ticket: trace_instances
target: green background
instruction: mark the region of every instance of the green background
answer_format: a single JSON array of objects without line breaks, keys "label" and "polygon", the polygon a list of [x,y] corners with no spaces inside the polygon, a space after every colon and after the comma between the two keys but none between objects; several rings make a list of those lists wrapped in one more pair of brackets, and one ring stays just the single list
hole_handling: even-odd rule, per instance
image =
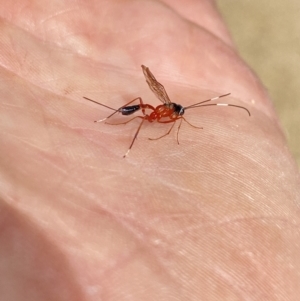
[{"label": "green background", "polygon": [[255,0],[249,1],[244,0],[240,1],[232,0],[216,0],[220,10],[227,24],[238,49],[241,55],[244,59],[258,75],[269,92],[280,120],[290,148],[300,167],[300,52],[300,0],[294,0],[284,1],[280,0],[264,1]]}]

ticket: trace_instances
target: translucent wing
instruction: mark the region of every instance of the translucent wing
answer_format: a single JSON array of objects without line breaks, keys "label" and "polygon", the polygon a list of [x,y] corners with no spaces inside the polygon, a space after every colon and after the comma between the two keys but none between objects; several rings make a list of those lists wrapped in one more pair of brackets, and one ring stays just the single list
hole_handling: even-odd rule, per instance
[{"label": "translucent wing", "polygon": [[143,72],[149,87],[156,96],[162,103],[167,104],[171,103],[171,102],[163,85],[162,85],[156,80],[154,76],[149,69],[149,68],[143,65],[142,66]]}]

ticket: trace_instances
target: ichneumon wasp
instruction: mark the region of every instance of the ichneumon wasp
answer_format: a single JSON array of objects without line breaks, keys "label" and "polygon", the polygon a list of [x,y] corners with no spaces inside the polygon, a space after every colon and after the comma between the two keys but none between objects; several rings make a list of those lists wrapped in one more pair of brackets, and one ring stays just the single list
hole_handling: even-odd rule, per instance
[{"label": "ichneumon wasp", "polygon": [[[245,107],[237,105],[224,103],[213,103],[207,104],[207,103],[229,95],[229,93],[205,100],[186,107],[171,101],[163,85],[158,82],[147,66],[141,65],[143,72],[150,89],[162,103],[162,104],[155,107],[149,104],[144,103],[141,97],[137,97],[119,108],[115,109],[86,97],[82,97],[85,99],[100,105],[114,111],[113,113],[106,117],[94,122],[101,122],[107,120],[117,113],[120,113],[127,116],[141,110],[142,114],[141,116],[136,116],[124,122],[115,124],[107,123],[108,124],[115,125],[126,124],[137,118],[141,119],[140,123],[129,147],[127,151],[123,157],[125,158],[129,153],[145,121],[147,121],[151,123],[155,121],[159,123],[173,123],[167,133],[157,138],[148,138],[151,140],[157,140],[166,136],[172,131],[177,120],[180,120],[177,132],[177,142],[179,145],[179,131],[183,120],[184,121],[191,126],[198,129],[202,129],[202,127],[198,127],[193,125],[184,118],[183,116],[186,110],[206,106],[229,106],[239,108],[245,110],[251,117],[250,111]],[[139,101],[139,104],[133,105],[131,104],[136,101]],[[146,110],[150,110],[150,113],[146,113]]]}]

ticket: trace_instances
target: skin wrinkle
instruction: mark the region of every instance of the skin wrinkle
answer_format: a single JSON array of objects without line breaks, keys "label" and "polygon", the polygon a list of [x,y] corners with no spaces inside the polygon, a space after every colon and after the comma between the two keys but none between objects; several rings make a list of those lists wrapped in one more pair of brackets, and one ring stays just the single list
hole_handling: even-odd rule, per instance
[{"label": "skin wrinkle", "polygon": [[[170,182],[166,181],[166,178],[162,184],[174,191],[179,195],[179,199],[185,199],[187,198],[186,193],[190,193],[188,197],[190,198],[190,194],[194,195],[198,195],[201,196],[200,192],[194,191],[196,190],[188,189],[184,188]],[[259,191],[254,189],[255,187],[250,183],[249,185],[245,185],[251,190],[249,191],[254,191],[260,194],[260,192]],[[227,174],[227,176],[232,177],[234,180],[239,182],[243,184],[244,183],[240,180],[236,178],[231,176],[232,175]],[[217,174],[223,175],[222,171],[221,173],[213,173],[214,174],[216,175]],[[262,196],[267,199],[268,198],[264,195],[260,195]],[[211,175],[212,173],[209,172],[207,173]],[[178,192],[181,191],[181,193]],[[231,195],[230,192],[229,195]],[[147,171],[146,169],[145,171]]]},{"label": "skin wrinkle", "polygon": [[[117,223],[122,226],[123,229],[130,233],[132,237],[136,240],[139,245],[143,246],[143,248],[144,252],[150,254],[152,259],[155,259],[155,263],[160,267],[162,268],[162,269],[168,277],[168,281],[169,279],[174,285],[175,283],[175,288],[179,286],[180,286],[180,284],[177,279],[175,279],[168,269],[164,261],[165,260],[160,259],[160,256],[156,256],[158,251],[154,251],[157,249],[157,244],[155,249],[153,247],[151,243],[147,238],[145,240],[145,233],[150,231],[145,231],[145,228],[141,227],[141,223],[139,222],[135,223],[134,224],[132,218],[129,223],[127,219],[121,219],[117,216],[113,214],[112,215],[112,216]],[[171,247],[170,249],[169,247],[168,252],[172,252]]]},{"label": "skin wrinkle", "polygon": [[[280,221],[284,223],[285,225],[289,225],[296,230],[298,229],[299,225],[295,223],[291,223],[289,220],[284,217],[280,216],[252,216],[250,217],[237,218],[235,217],[226,219],[219,221],[215,219],[211,219],[207,222],[203,222],[201,218],[201,224],[197,225],[194,225],[180,229],[167,236],[167,240],[174,239],[178,239],[182,236],[184,236],[187,234],[198,233],[196,232],[200,229],[205,229],[206,231],[207,232],[216,228],[222,228],[223,226],[238,223],[244,223],[251,221],[255,221],[264,222],[265,220],[270,221],[274,221],[273,225],[276,225],[276,221]],[[203,217],[203,214],[198,216]]]},{"label": "skin wrinkle", "polygon": [[128,265],[135,260],[139,253],[142,249],[143,248],[136,248],[125,254],[120,252],[120,256],[116,257],[104,266],[101,271],[100,278],[101,279],[100,284],[101,283],[113,274],[116,273],[123,268]]},{"label": "skin wrinkle", "polygon": [[[61,97],[61,94],[55,91],[48,89],[46,89],[46,87],[40,85],[43,83],[48,83],[53,81],[54,82],[62,79],[62,77],[60,77],[56,79],[53,78],[41,81],[42,82],[38,82],[39,85],[35,84],[37,83],[31,79],[28,78],[30,77],[26,77],[21,73],[16,72],[14,69],[10,68],[7,66],[3,65],[3,60],[0,60],[0,66],[4,69],[14,74],[24,81],[33,85],[37,87],[46,91],[48,91],[60,97]],[[38,37],[34,36],[29,32],[27,33],[30,33],[32,37],[33,37],[37,40],[39,40]],[[25,31],[24,30],[23,28],[17,28],[20,29],[21,31]],[[10,47],[12,45],[13,47],[14,43],[10,43]],[[50,73],[52,74],[56,73],[54,72]],[[20,66],[22,65],[23,67],[23,64],[20,64]],[[16,56],[17,58],[19,57],[17,56]],[[66,78],[68,77],[63,77]],[[21,71],[21,68],[20,69]]]},{"label": "skin wrinkle", "polygon": [[[45,157],[42,158],[45,162],[51,163],[51,167],[52,166],[57,170],[66,175],[67,173],[63,168],[59,168],[61,167],[57,164],[54,164],[49,158]],[[26,142],[22,141],[23,143],[27,144]],[[17,140],[21,141],[20,139]],[[10,134],[9,134],[10,136],[12,135]],[[41,157],[39,158],[40,160],[41,158]]]},{"label": "skin wrinkle", "polygon": [[195,191],[187,188],[182,187],[178,187],[177,185],[172,183],[171,181],[169,182],[165,179],[162,184],[171,189],[172,190],[176,191],[176,192],[179,196],[179,198],[183,198],[183,200],[186,196],[186,193],[195,194],[195,193],[198,194]]},{"label": "skin wrinkle", "polygon": [[[53,79],[45,81],[44,79],[43,83],[51,82],[49,81],[54,81],[54,82],[58,81],[58,77],[57,79]],[[22,77],[20,78],[25,78],[23,77]],[[59,78],[60,80],[62,79],[60,78]],[[27,79],[26,80],[27,82]]]},{"label": "skin wrinkle", "polygon": [[[26,64],[28,53],[25,52],[21,57],[15,55],[16,60],[15,58],[14,63],[17,63],[18,65],[18,70],[24,70],[24,65]],[[18,53],[18,49],[17,49],[15,41],[10,37],[9,46],[9,51],[16,54]],[[12,72],[16,75],[16,73],[9,69],[5,67],[3,68],[5,69]],[[1,59],[0,61],[1,63]]]},{"label": "skin wrinkle", "polygon": [[[215,216],[211,215],[204,211],[200,212],[202,213],[186,215],[182,214],[183,217],[180,219],[185,222],[185,217],[189,217],[191,219],[197,217],[201,218],[201,224],[198,229],[204,228],[206,224],[210,224],[216,221]],[[159,215],[158,217],[152,218],[156,221],[150,223],[153,226],[162,222],[172,221],[173,219],[179,217],[177,216],[179,215],[175,214],[166,215],[167,216],[163,216]],[[191,226],[191,228],[187,227],[183,228],[184,227],[180,228],[178,231],[174,231],[169,235],[165,237],[168,239],[177,237],[176,233],[181,234],[187,233],[189,229],[194,229],[195,226]],[[204,221],[206,219],[209,221]]]},{"label": "skin wrinkle", "polygon": [[[268,171],[273,171],[273,169],[269,168],[268,165],[264,164],[265,162],[266,161],[259,162],[261,161],[256,160],[256,156],[255,158],[251,157],[248,153],[236,152],[234,150],[230,150],[231,153],[232,151],[235,155],[239,155],[243,158],[245,158],[249,161],[255,164],[256,168],[258,164],[258,166],[262,169]],[[234,177],[235,176],[229,173],[225,173],[229,176],[238,181],[238,179]],[[260,179],[263,181],[266,179]]]},{"label": "skin wrinkle", "polygon": [[[125,263],[127,265],[132,261],[135,259],[135,255],[138,255],[138,251],[143,250],[145,249],[141,247],[136,249],[135,252],[129,253],[127,257],[125,257],[126,260],[121,263],[123,264],[117,264],[121,261],[120,260],[115,263],[114,266],[110,267],[108,267],[106,271],[103,271],[102,275],[102,280],[105,280],[110,276],[115,273],[117,273],[120,268],[124,267]],[[177,284],[179,283],[175,283],[174,290],[180,290],[180,285]],[[173,278],[169,278],[169,281],[170,279],[172,283],[174,283]],[[115,267],[118,265],[118,268]],[[169,276],[168,272],[167,275]],[[175,292],[174,292],[175,294],[177,293]],[[122,259],[124,260],[123,257]],[[113,270],[114,269],[116,270]]]},{"label": "skin wrinkle", "polygon": [[[268,199],[268,197],[264,194],[259,191],[255,186],[254,184],[253,186],[253,182],[249,182],[245,183],[243,180],[239,180],[238,177],[236,177],[227,173],[227,175],[228,177],[233,179],[236,182],[238,182],[248,188],[249,192],[255,192],[260,195],[263,199]],[[222,174],[221,172],[220,174]],[[230,196],[230,193],[229,194]]]},{"label": "skin wrinkle", "polygon": [[[186,17],[181,15],[177,10],[175,10],[171,7],[165,3],[163,2],[159,2],[162,3],[169,9],[167,10],[169,10],[174,14],[181,20],[181,24],[184,26],[190,27],[194,28],[198,30],[204,31],[211,36],[218,40],[220,40],[220,37],[219,37],[212,32],[210,31],[204,27],[198,24],[193,21],[186,18]],[[226,42],[224,41],[223,41],[224,43]],[[189,45],[191,45],[190,43]]]},{"label": "skin wrinkle", "polygon": [[[17,109],[24,110],[24,106],[15,105],[8,103],[0,102],[0,105],[9,107]],[[34,110],[29,108],[28,110],[32,111],[36,111]]]},{"label": "skin wrinkle", "polygon": [[216,266],[215,268],[214,266],[214,271],[218,278],[224,282],[232,288],[236,296],[242,301],[251,301],[256,300],[251,297],[248,297],[247,295],[247,291],[245,292],[242,288],[241,289],[237,283],[236,285],[238,279],[237,277],[233,278],[230,274],[226,272],[222,269],[220,267]]},{"label": "skin wrinkle", "polygon": [[[10,72],[15,74],[15,76],[16,76],[20,79],[21,79],[25,82],[34,86],[35,86],[40,89],[44,90],[53,94],[57,96],[62,97],[60,94],[55,94],[53,90],[49,90],[42,86],[36,84],[28,79],[29,78],[24,77],[20,74],[16,73],[12,70],[11,70],[4,66],[0,64],[0,66],[6,70]],[[55,81],[57,80],[50,80],[47,82]],[[45,82],[39,82],[40,84]],[[14,80],[16,79],[12,80],[12,81],[16,81]],[[1,63],[1,59],[0,61]]]},{"label": "skin wrinkle", "polygon": [[[180,194],[180,198],[185,199],[186,197],[184,193],[188,192],[189,193],[194,195],[195,193],[196,195],[198,194],[200,195],[198,191],[198,193],[194,190],[189,189],[185,189],[182,187],[178,186],[175,184],[169,183],[165,180],[162,184],[172,189],[176,188],[175,191],[181,190],[180,191],[184,192]],[[238,177],[235,176],[228,173],[226,173],[227,176],[240,183],[246,185],[247,188],[248,186],[249,191],[254,191],[259,194],[264,198],[267,199],[267,196],[263,194],[251,183],[244,183],[243,180],[239,180]],[[215,171],[214,173],[210,172],[206,172],[207,174],[212,175],[224,175],[224,173],[222,172],[216,173]],[[200,173],[202,171],[197,171],[197,173]],[[173,171],[175,170],[171,169],[169,170]],[[194,174],[194,172],[191,172],[191,174]],[[163,169],[166,170],[168,169]]]},{"label": "skin wrinkle", "polygon": [[[274,275],[265,272],[265,266],[260,265],[256,260],[255,262],[253,256],[247,256],[246,259],[250,260],[252,264],[251,265],[251,270],[247,273],[249,274],[253,274],[253,266],[257,267],[256,268],[256,274],[260,275],[254,285],[250,282],[248,281],[244,284],[241,286],[245,287],[245,292],[246,292],[250,289],[246,289],[247,286],[251,286],[252,288],[251,290],[254,295],[258,294],[261,299],[261,294],[262,294],[266,295],[263,297],[267,297],[266,293],[269,289],[262,285],[262,281],[271,279],[275,279]],[[232,277],[230,277],[232,281],[228,282],[228,283],[238,287],[239,285],[240,284],[235,284],[241,282],[240,278],[238,277],[236,273],[232,272]],[[226,274],[223,274],[223,279],[227,278],[226,275],[229,276],[229,273],[227,273],[217,265],[216,264],[215,268],[220,271],[221,270]],[[260,291],[257,291],[256,287],[260,287]],[[239,253],[244,257],[245,257],[244,253]],[[271,283],[271,288],[274,289],[274,287],[272,287],[272,281]],[[250,252],[246,252],[247,255]]]},{"label": "skin wrinkle", "polygon": [[[138,239],[144,237],[144,235],[143,234],[136,236],[136,233],[133,232],[136,232],[136,228],[129,228],[127,223],[126,225],[125,223],[126,227],[125,227],[128,231],[128,229],[133,229],[129,232],[132,233],[134,233],[136,238],[140,241],[145,242],[142,238],[142,240]],[[145,249],[147,250],[151,249],[151,244],[149,249],[149,245],[147,242],[145,245]],[[162,238],[161,236],[160,241],[167,241],[163,239]],[[172,249],[173,248],[168,248],[169,253]],[[170,236],[169,235],[167,240],[169,241]],[[152,253],[153,256],[155,256],[155,253]],[[160,257],[158,256],[154,258],[156,258],[156,259]],[[138,223],[140,227],[140,223],[138,221]],[[124,226],[124,223],[120,223],[123,225]],[[174,283],[177,284],[177,281]],[[129,220],[127,219],[125,218],[125,220]],[[158,262],[162,263],[161,261]],[[119,219],[118,219],[119,221],[121,220]],[[162,266],[164,266],[163,263]],[[174,278],[171,279],[174,280]],[[174,254],[176,254],[175,252]]]},{"label": "skin wrinkle", "polygon": [[[218,225],[222,225],[226,223],[232,222],[236,222],[238,219],[234,219],[236,220],[226,221],[221,223],[217,223]],[[252,219],[254,219],[259,220],[268,218],[270,217],[262,217],[258,218],[256,217],[252,217]],[[239,219],[241,221],[250,220],[250,218],[241,218],[243,219]],[[191,229],[189,228],[190,229],[185,229],[187,233],[188,232],[189,233]],[[135,231],[135,229],[134,231],[132,227],[131,229],[131,233],[134,233]],[[113,217],[117,216],[114,214],[112,214]],[[170,236],[168,236],[168,241],[170,238]],[[147,246],[146,244],[146,249],[148,250]],[[126,227],[127,230],[130,228]],[[124,223],[121,224],[124,226]],[[272,218],[270,219],[275,219],[273,218]],[[118,219],[119,221],[121,220],[119,219]],[[123,221],[125,220],[123,219],[122,219]],[[285,220],[286,221],[288,222],[289,221]],[[197,229],[196,227],[195,229]]]},{"label": "skin wrinkle", "polygon": [[[25,139],[21,139],[21,138],[15,135],[11,134],[7,132],[1,132],[4,134],[12,137],[25,144],[26,145],[30,146],[34,149],[36,149],[44,153],[48,153],[52,150],[60,150],[62,146],[66,146],[71,142],[66,142],[58,144],[56,144],[52,143],[52,146],[48,148],[42,148],[32,143],[31,143]],[[81,159],[82,158],[87,158],[90,156],[86,155],[82,155]],[[68,127],[66,124],[65,126],[66,128],[70,129],[75,129],[77,128]],[[61,126],[61,124],[57,123],[50,123],[53,125],[57,125]],[[97,167],[91,166],[90,167],[92,168],[96,168]],[[90,165],[86,165],[84,166],[88,166]],[[70,172],[71,170],[67,171]],[[71,154],[71,152],[68,153]],[[78,154],[77,155],[78,157]],[[77,157],[76,158],[77,160]]]},{"label": "skin wrinkle", "polygon": [[49,148],[44,148],[38,147],[38,146],[15,135],[11,134],[7,132],[2,132],[2,134],[10,136],[13,138],[26,145],[32,147],[32,148],[42,152],[47,152],[51,149]]},{"label": "skin wrinkle", "polygon": [[[264,272],[262,273],[267,276],[259,279],[261,281],[258,281],[254,284],[247,280],[244,281],[246,282],[241,282],[240,278],[238,274],[232,270],[226,268],[226,274],[228,277],[231,273],[230,282],[228,278],[223,275],[224,277],[223,278],[215,277],[221,281],[226,279],[226,286],[230,286],[230,287],[234,286],[236,294],[239,295],[239,292],[241,292],[246,296],[249,291],[250,289],[254,295],[259,295],[261,299],[262,294],[266,295],[267,290],[269,289],[265,288],[263,283],[260,282],[265,279],[266,279],[267,280],[273,277]],[[221,266],[217,264],[216,265],[214,261],[210,263],[205,265],[215,274],[216,274],[216,269],[219,271],[225,271],[225,269],[221,268]],[[252,269],[247,273],[250,274],[253,272],[253,269]],[[261,290],[257,291],[257,289],[258,288]],[[255,300],[257,299],[252,299]]]},{"label": "skin wrinkle", "polygon": [[[58,11],[54,13],[53,14],[48,16],[43,19],[40,20],[36,25],[36,26],[40,26],[47,22],[47,21],[51,21],[51,19],[54,19],[64,14],[67,14],[73,12],[80,11],[80,9],[79,8],[71,7],[73,8],[63,9],[60,11]],[[52,20],[54,21],[56,20]]]},{"label": "skin wrinkle", "polygon": [[204,27],[211,31],[216,32],[218,37],[229,43],[233,44],[233,43],[228,30],[225,25],[220,13],[217,9],[217,4],[213,1],[209,0],[199,1],[193,1],[181,2],[170,0],[163,0],[163,2],[168,3],[171,7],[173,4],[175,10],[185,18],[190,21],[197,24],[201,27]]},{"label": "skin wrinkle", "polygon": [[[186,197],[185,193],[189,193],[194,195],[195,194],[197,195],[198,193],[194,190],[178,186],[178,185],[171,183],[173,182],[168,182],[166,178],[165,178],[163,182],[161,184],[168,188],[170,188],[170,190],[176,192],[180,197],[180,199],[185,199]],[[151,175],[153,171],[154,170],[150,169],[151,173],[149,173],[150,177]],[[145,173],[150,170],[144,169],[144,171]],[[166,170],[168,169],[162,169],[162,173]],[[194,174],[192,171],[191,174]],[[172,168],[171,171],[173,171]],[[180,194],[179,192],[180,190]]]},{"label": "skin wrinkle", "polygon": [[[171,76],[165,76],[166,80],[164,81],[168,81],[173,83],[175,82],[177,85],[177,81],[181,80],[181,86],[191,86],[191,84],[188,82],[184,82],[186,81],[186,77],[182,76],[183,77],[178,76],[180,75],[180,72],[178,70],[175,75],[175,76],[176,77],[172,76],[173,80],[171,81],[167,78]],[[236,53],[229,46],[225,45],[224,46],[227,52],[232,53],[235,57]],[[208,58],[212,57],[210,52],[207,52]],[[239,101],[242,101],[248,104],[248,105],[250,104],[243,99]],[[159,77],[163,80],[161,80],[163,83],[164,78],[163,76]],[[197,85],[192,85],[193,88],[194,87],[200,87]],[[251,73],[248,73],[252,76],[250,77],[254,77],[255,76]],[[209,35],[211,35],[211,33],[209,32],[206,33]],[[214,59],[214,63],[216,66],[216,63]],[[176,79],[176,83],[174,80],[175,77]],[[217,38],[215,37],[213,36],[213,38]],[[220,70],[222,70],[221,68]],[[217,92],[216,94],[218,94]]]},{"label": "skin wrinkle", "polygon": [[243,191],[243,195],[250,199],[252,201],[256,200],[248,194],[244,192]]},{"label": "skin wrinkle", "polygon": [[[87,288],[99,288],[92,297],[85,295],[87,301],[102,300],[221,300],[235,298],[234,289],[207,269],[216,266],[234,276],[235,284],[254,301],[280,300],[284,298],[294,301],[298,299],[297,272],[299,265],[297,261],[298,216],[295,212],[297,197],[291,159],[281,149],[283,143],[277,129],[262,110],[266,110],[258,86],[246,85],[245,69],[236,66],[236,58],[226,58],[226,50],[214,39],[200,41],[204,31],[194,28],[193,37],[180,29],[184,21],[160,11],[159,6],[152,9],[151,2],[127,1],[98,2],[88,6],[86,15],[63,14],[48,23],[61,20],[57,26],[57,32],[46,32],[44,44],[12,26],[41,18],[41,14],[55,14],[55,6],[44,3],[31,4],[38,12],[27,11],[8,26],[9,31],[4,27],[2,45],[8,31],[18,42],[19,62],[24,64],[21,75],[32,90],[29,95],[26,86],[19,90],[21,80],[17,81],[9,89],[3,90],[2,100],[23,104],[42,112],[28,122],[35,115],[1,106],[8,119],[22,121],[25,139],[17,126],[11,133],[19,137],[21,141],[2,135],[8,159],[0,174],[10,172],[14,176],[1,183],[21,206],[27,206],[27,219],[36,219],[35,228],[43,227],[45,237],[50,236],[61,253],[51,258],[43,251],[43,238],[39,242],[36,255],[46,264],[32,276],[31,288],[35,290],[35,281],[63,255],[67,258],[71,273],[59,281],[63,284],[75,278],[74,287],[87,293]],[[211,88],[234,90],[235,86],[242,91],[240,97],[244,102],[251,93],[258,103],[250,111],[260,118],[244,121],[235,116],[227,123],[240,125],[239,134],[226,133],[226,127],[213,125],[202,142],[200,133],[187,130],[183,139],[189,143],[177,147],[175,138],[149,143],[143,134],[132,156],[123,161],[121,157],[132,137],[136,125],[115,129],[93,125],[96,108],[83,103],[82,96],[90,97],[112,106],[120,105],[137,92],[149,103],[155,103],[155,98],[148,89],[138,66],[143,63],[150,66],[160,81],[160,73],[166,77],[167,92],[188,102],[202,95],[201,87],[191,91],[186,84],[184,89],[176,90],[179,79],[196,84],[202,82]],[[30,275],[32,269],[16,258],[8,268],[13,277],[7,279],[17,293],[22,293],[23,283],[16,281],[15,267]],[[160,24],[159,35],[163,37],[171,33],[165,21],[158,20],[163,16],[179,33],[170,36],[161,48],[145,37],[156,36],[150,29]],[[217,63],[225,62],[225,73],[208,70],[216,66],[203,60],[203,46],[217,57]],[[130,39],[123,43],[117,29],[129,29],[127,22],[139,26],[144,38],[138,46],[138,30],[130,32]],[[74,36],[86,55],[76,55],[76,46],[70,41],[61,40],[59,27]],[[207,111],[208,124],[226,121],[232,114],[222,116],[222,110]],[[184,56],[185,34],[200,47],[194,50],[188,45],[188,57]],[[22,140],[49,148],[46,153],[25,144]],[[11,70],[20,68],[6,52],[0,62],[9,57]],[[111,29],[108,33],[100,11],[102,5]],[[149,127],[149,136],[154,137],[164,126]],[[253,251],[254,266],[247,271],[252,262],[244,252]],[[0,9],[3,15],[14,8],[4,4]],[[190,66],[203,67],[203,74],[193,71]],[[287,264],[294,262],[295,271],[287,270]],[[62,50],[64,46],[75,52],[67,55]],[[185,210],[190,214],[174,215],[170,213]],[[222,152],[218,147],[223,145],[231,151]],[[276,169],[280,169],[282,179],[276,178]],[[28,55],[24,63],[22,53],[25,49]],[[76,39],[76,33],[82,29],[83,35]],[[54,279],[49,288],[58,287]],[[126,12],[127,4],[135,13]],[[18,189],[8,188],[11,181]],[[259,144],[266,136],[268,144]],[[89,36],[88,28],[93,31],[93,38]],[[41,35],[31,27],[32,34]],[[63,4],[65,8],[71,7],[72,3]],[[265,268],[260,272],[258,267],[265,264]],[[116,15],[122,17],[122,21],[114,19]],[[69,269],[67,264],[62,264],[62,269]],[[121,45],[132,46],[130,51]],[[89,14],[89,7],[96,8]],[[294,286],[294,294],[288,289]],[[74,23],[77,18],[82,24]],[[4,130],[8,131],[3,119]],[[247,193],[254,198],[251,202]],[[36,299],[29,294],[28,299]],[[266,279],[268,273],[273,276]]]}]

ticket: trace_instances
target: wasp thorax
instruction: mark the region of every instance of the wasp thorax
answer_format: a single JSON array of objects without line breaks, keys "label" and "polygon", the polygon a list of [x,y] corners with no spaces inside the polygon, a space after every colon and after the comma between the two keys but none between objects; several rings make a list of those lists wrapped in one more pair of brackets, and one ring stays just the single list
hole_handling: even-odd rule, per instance
[{"label": "wasp thorax", "polygon": [[182,115],[183,115],[185,111],[184,112],[184,107],[178,104],[173,103],[174,113],[176,113],[176,114],[181,116]]}]

